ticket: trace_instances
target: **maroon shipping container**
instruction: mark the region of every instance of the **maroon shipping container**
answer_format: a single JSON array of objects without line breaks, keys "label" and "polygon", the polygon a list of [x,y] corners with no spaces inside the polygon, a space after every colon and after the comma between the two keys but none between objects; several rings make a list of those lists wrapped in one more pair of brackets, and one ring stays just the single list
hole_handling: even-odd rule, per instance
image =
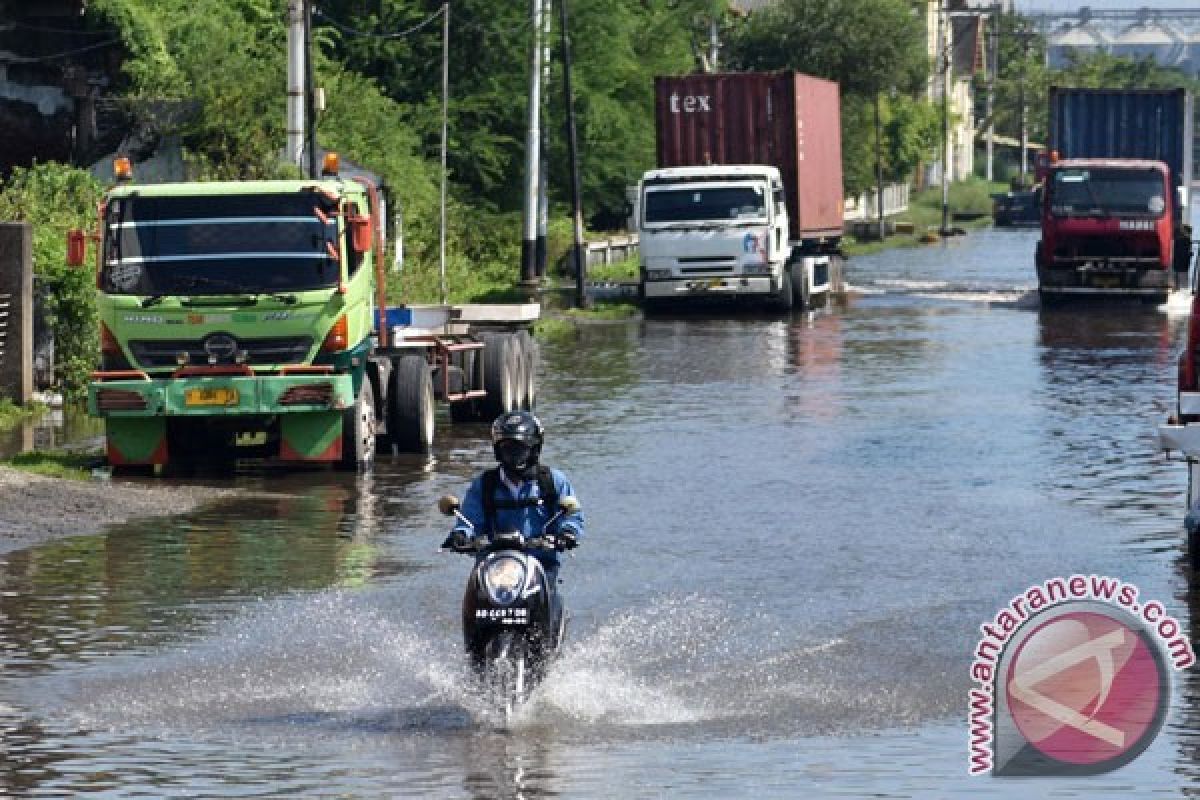
[{"label": "maroon shipping container", "polygon": [[785,185],[792,240],[842,235],[844,218],[839,91],[837,83],[794,72],[768,73],[701,74],[655,78],[657,159],[659,167],[750,164],[770,165],[779,168]]}]

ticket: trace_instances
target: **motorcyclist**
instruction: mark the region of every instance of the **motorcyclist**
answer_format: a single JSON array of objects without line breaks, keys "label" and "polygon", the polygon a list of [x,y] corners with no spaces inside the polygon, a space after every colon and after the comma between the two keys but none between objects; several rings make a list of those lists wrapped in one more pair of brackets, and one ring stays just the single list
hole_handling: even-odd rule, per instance
[{"label": "motorcyclist", "polygon": [[[473,537],[518,530],[527,538],[540,536],[548,521],[560,512],[558,499],[576,495],[564,472],[539,464],[545,429],[535,415],[524,411],[502,413],[493,423],[491,433],[494,454],[499,466],[483,471],[473,480],[463,499],[461,513],[475,530],[459,519],[442,546],[460,550],[469,546]],[[569,550],[577,546],[584,532],[583,514],[577,510],[558,518],[547,532],[556,535],[562,547]],[[553,586],[559,565],[558,551],[551,549],[537,549],[530,552],[542,563]]]}]

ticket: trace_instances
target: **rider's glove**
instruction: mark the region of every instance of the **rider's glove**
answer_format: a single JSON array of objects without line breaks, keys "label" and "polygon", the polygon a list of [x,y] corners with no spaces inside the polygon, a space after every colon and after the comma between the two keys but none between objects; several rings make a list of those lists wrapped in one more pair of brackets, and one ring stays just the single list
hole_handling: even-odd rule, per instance
[{"label": "rider's glove", "polygon": [[558,537],[561,549],[566,550],[571,550],[579,545],[578,534],[573,530],[565,530],[559,533]]},{"label": "rider's glove", "polygon": [[443,549],[460,550],[464,549],[469,545],[470,539],[469,535],[465,531],[459,530],[455,530],[450,533],[442,544]]}]

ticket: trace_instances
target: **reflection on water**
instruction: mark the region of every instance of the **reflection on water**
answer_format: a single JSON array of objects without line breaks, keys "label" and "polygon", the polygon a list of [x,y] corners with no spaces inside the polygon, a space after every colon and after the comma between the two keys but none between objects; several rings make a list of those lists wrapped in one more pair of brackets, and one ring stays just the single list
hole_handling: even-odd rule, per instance
[{"label": "reflection on water", "polygon": [[510,730],[501,730],[461,660],[458,612],[469,559],[435,552],[447,526],[432,505],[492,461],[484,425],[440,426],[433,457],[382,459],[372,476],[244,472],[235,482],[257,494],[175,518],[130,524],[105,533],[13,554],[0,567],[0,748],[0,790],[34,797],[97,793],[494,797],[733,796],[1115,796],[1172,794],[1194,781],[1200,692],[1191,673],[1177,680],[1168,727],[1145,754],[1115,775],[1053,783],[967,780],[963,726],[968,662],[980,625],[1013,593],[1051,576],[1081,571],[1121,576],[1186,620],[1200,602],[1188,590],[1179,544],[1184,475],[1154,452],[1153,428],[1171,404],[1180,323],[1153,312],[1024,311],[991,299],[1031,284],[1028,233],[990,232],[935,249],[889,253],[851,263],[851,283],[872,290],[829,312],[790,317],[693,315],[583,328],[575,339],[545,344],[540,413],[548,428],[545,460],[569,471],[589,516],[589,536],[562,571],[572,619],[567,649]]},{"label": "reflection on water", "polygon": [[18,454],[35,450],[54,450],[70,445],[83,445],[93,439],[97,440],[103,431],[102,422],[92,419],[81,409],[73,407],[53,408],[35,418],[18,421],[8,427],[0,427],[0,459],[6,459]]}]

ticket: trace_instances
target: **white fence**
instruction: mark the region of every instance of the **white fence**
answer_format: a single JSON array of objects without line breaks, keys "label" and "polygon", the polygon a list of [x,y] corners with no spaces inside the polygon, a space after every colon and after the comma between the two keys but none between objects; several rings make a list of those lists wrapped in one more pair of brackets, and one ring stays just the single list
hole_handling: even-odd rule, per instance
[{"label": "white fence", "polygon": [[[846,222],[854,222],[875,219],[878,214],[877,199],[878,193],[873,189],[855,197],[846,197],[844,205],[844,218]],[[905,182],[883,186],[883,194],[884,216],[892,216],[907,210],[909,204],[910,186]]]}]

